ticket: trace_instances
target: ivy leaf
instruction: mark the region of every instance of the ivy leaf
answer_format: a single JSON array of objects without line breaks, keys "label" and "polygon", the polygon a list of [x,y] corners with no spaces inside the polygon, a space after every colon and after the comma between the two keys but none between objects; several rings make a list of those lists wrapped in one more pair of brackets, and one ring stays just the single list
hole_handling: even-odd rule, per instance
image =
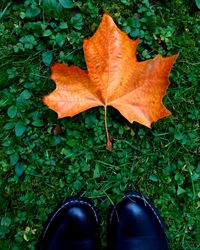
[{"label": "ivy leaf", "polygon": [[166,90],[169,84],[168,76],[172,66],[178,55],[164,57],[157,55],[154,59],[150,59],[142,62],[138,62],[136,56],[136,50],[140,39],[132,40],[123,32],[119,30],[110,16],[106,12],[96,33],[89,39],[85,39],[83,45],[88,71],[85,71],[76,66],[68,66],[61,63],[54,63],[51,68],[52,72],[51,77],[56,83],[56,89],[49,95],[43,98],[43,102],[51,109],[57,112],[59,119],[68,116],[73,116],[90,108],[98,106],[103,106],[105,110],[105,124],[107,139],[107,149],[111,150],[111,144],[108,133],[106,115],[108,106],[115,108],[131,123],[135,121],[140,123],[150,128],[151,123],[171,114],[169,110],[163,105],[162,100],[166,93]]}]

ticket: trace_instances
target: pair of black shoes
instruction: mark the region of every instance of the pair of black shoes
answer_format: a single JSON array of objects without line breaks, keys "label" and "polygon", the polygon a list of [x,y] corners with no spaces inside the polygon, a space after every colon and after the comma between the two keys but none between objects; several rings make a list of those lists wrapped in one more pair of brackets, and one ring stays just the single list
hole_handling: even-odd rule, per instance
[{"label": "pair of black shoes", "polygon": [[[161,220],[159,214],[147,198],[138,193],[127,193],[124,198],[113,207],[109,216],[108,227],[108,250],[169,250],[168,242],[164,230],[163,222]],[[100,250],[99,227],[99,219],[95,209],[88,199],[78,198],[70,198],[61,206],[55,211],[49,220],[47,225],[41,238],[39,249],[42,250]]]}]

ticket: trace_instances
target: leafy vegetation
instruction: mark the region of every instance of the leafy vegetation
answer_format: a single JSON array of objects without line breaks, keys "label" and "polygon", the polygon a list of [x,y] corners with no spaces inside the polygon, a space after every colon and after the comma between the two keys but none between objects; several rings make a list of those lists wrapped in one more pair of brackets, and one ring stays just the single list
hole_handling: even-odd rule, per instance
[{"label": "leafy vegetation", "polygon": [[[1,127],[0,142],[0,249],[20,250],[25,249],[34,249],[49,213],[69,196],[78,194],[91,197],[98,208],[102,217],[102,245],[106,246],[106,223],[108,207],[127,191],[134,190],[141,192],[150,197],[166,222],[172,249],[200,249],[200,211],[200,188],[199,184],[200,168],[199,154],[200,144],[199,126],[200,116],[200,99],[198,78],[199,64],[199,11],[197,5],[198,1],[182,0],[163,1],[149,0],[107,0],[103,1],[95,0],[78,1],[66,0],[38,0],[12,1],[2,0],[0,8],[0,62],[1,66],[0,79],[0,123]],[[179,53],[180,55],[170,75],[171,84],[163,103],[172,111],[172,115],[154,124],[151,130],[136,123],[130,124],[114,109],[108,109],[108,125],[113,143],[113,150],[109,152],[105,150],[103,111],[97,107],[71,118],[57,120],[57,115],[42,104],[41,98],[52,90],[55,85],[49,78],[49,66],[54,61],[77,65],[85,69],[85,63],[82,47],[82,39],[91,36],[98,26],[104,11],[108,12],[119,26],[133,38],[140,37],[140,44],[138,48],[138,60],[144,60],[152,57],[159,53],[165,56]]]}]

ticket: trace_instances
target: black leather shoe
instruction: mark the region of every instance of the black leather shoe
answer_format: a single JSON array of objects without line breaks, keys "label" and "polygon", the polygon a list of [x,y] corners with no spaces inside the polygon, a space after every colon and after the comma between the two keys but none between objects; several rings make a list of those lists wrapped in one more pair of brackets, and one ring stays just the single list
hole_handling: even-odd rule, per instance
[{"label": "black leather shoe", "polygon": [[98,232],[99,220],[96,212],[92,204],[86,199],[70,198],[53,213],[48,222],[40,241],[39,246],[39,250],[95,250],[99,249],[99,237]]},{"label": "black leather shoe", "polygon": [[112,210],[110,215],[108,228],[108,232],[109,250],[168,250],[169,248],[168,241],[164,231],[164,226],[158,213],[148,199],[142,195],[138,193],[128,193]]}]

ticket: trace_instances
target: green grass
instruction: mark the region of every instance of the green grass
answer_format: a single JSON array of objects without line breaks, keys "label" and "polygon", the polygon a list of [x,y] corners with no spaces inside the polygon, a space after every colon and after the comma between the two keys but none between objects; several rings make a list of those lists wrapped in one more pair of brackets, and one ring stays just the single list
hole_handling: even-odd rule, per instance
[{"label": "green grass", "polygon": [[[92,198],[101,215],[101,229],[102,245],[106,245],[106,226],[107,212],[110,204],[121,198],[126,191],[135,190],[149,196],[162,215],[167,226],[172,249],[196,250],[200,248],[200,199],[200,187],[199,183],[200,169],[200,129],[199,125],[200,117],[199,68],[199,38],[200,24],[199,11],[194,1],[174,0],[170,1],[132,0],[106,0],[68,1],[70,9],[61,7],[56,0],[48,1],[3,1],[0,6],[0,108],[0,128],[0,249],[10,249],[14,250],[34,249],[49,213],[69,196],[77,194]],[[105,10],[110,14],[121,29],[127,32],[133,39],[139,36],[138,59],[143,60],[154,57],[158,52],[164,56],[179,53],[180,55],[170,74],[171,83],[164,101],[168,109],[172,111],[172,115],[153,124],[151,130],[137,123],[130,124],[115,110],[108,108],[108,125],[113,144],[113,150],[109,152],[105,150],[106,137],[104,127],[103,112],[102,108],[93,108],[74,117],[57,120],[57,116],[42,103],[41,98],[55,88],[55,84],[49,79],[49,66],[54,60],[86,68],[82,47],[82,39],[91,36],[98,26]],[[57,131],[60,125],[61,131]]]}]

